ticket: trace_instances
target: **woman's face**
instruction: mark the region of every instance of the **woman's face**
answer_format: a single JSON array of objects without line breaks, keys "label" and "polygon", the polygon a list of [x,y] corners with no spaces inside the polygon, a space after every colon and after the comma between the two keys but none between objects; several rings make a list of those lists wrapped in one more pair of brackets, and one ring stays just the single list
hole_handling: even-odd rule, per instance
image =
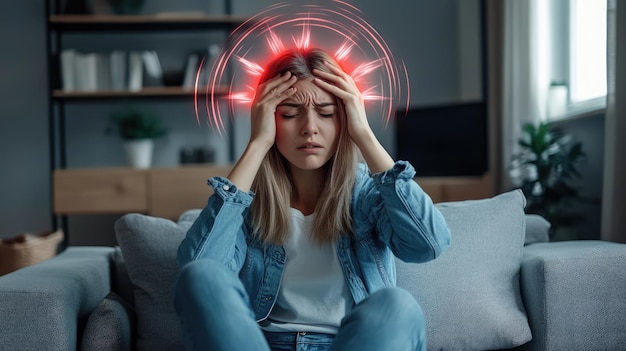
[{"label": "woman's face", "polygon": [[336,153],[340,125],[339,120],[339,110],[336,97],[317,86],[311,80],[300,80],[293,85],[297,90],[295,94],[280,103],[276,109],[276,145],[280,153],[289,161],[292,166],[304,170],[316,170],[322,167]]}]

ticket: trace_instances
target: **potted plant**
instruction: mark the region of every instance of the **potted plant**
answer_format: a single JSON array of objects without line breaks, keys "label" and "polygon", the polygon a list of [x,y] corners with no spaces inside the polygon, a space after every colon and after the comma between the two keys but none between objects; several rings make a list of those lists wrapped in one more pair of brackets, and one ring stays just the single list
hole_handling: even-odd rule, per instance
[{"label": "potted plant", "polygon": [[152,162],[153,144],[153,139],[160,137],[166,134],[166,129],[162,126],[160,121],[155,115],[150,112],[134,108],[129,108],[112,114],[109,127],[107,129],[107,134],[116,130],[120,137],[124,140],[127,158],[130,165],[135,168],[145,169],[150,167]]},{"label": "potted plant", "polygon": [[557,239],[572,239],[572,234],[567,234],[567,229],[582,219],[581,215],[571,211],[571,204],[581,200],[578,189],[569,184],[572,178],[581,176],[577,169],[578,163],[586,156],[582,149],[582,143],[571,136],[552,129],[548,123],[542,123],[538,125],[529,124],[523,125],[523,134],[519,141],[521,151],[513,156],[510,171],[512,179],[525,195],[527,200],[526,213],[539,214],[551,223],[550,234],[551,240]]}]

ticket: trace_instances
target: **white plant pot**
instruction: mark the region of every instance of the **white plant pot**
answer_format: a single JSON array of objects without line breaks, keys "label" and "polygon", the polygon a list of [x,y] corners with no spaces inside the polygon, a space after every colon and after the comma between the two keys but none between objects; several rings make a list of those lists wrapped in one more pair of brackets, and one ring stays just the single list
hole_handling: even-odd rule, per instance
[{"label": "white plant pot", "polygon": [[127,160],[130,166],[134,168],[141,169],[145,169],[150,168],[152,163],[153,145],[153,139],[141,139],[139,140],[129,140],[125,142],[125,145]]}]

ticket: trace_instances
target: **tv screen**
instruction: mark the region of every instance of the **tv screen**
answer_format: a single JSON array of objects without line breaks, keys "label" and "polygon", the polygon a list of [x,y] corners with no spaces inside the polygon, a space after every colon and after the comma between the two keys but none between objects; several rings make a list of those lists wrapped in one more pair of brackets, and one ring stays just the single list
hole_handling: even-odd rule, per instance
[{"label": "tv screen", "polygon": [[398,111],[396,115],[396,143],[397,159],[409,161],[415,168],[419,177],[428,176],[476,176],[483,175],[488,169],[488,147],[486,106],[484,102],[410,109],[406,115],[404,111]]}]

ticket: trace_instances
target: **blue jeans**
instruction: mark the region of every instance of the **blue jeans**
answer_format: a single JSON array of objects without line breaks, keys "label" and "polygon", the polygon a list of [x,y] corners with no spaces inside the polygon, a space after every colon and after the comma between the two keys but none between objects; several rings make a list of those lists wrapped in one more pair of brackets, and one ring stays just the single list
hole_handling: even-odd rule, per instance
[{"label": "blue jeans", "polygon": [[314,333],[264,333],[257,324],[250,308],[247,293],[238,277],[219,263],[209,260],[198,260],[190,263],[183,267],[176,282],[175,293],[175,304],[181,323],[186,350],[261,351],[291,350],[296,351],[349,351],[353,350],[366,351],[394,350],[403,351],[426,351],[426,330],[422,310],[413,297],[407,292],[398,288],[386,288],[373,293],[351,310],[343,319],[337,335],[330,335]]}]

